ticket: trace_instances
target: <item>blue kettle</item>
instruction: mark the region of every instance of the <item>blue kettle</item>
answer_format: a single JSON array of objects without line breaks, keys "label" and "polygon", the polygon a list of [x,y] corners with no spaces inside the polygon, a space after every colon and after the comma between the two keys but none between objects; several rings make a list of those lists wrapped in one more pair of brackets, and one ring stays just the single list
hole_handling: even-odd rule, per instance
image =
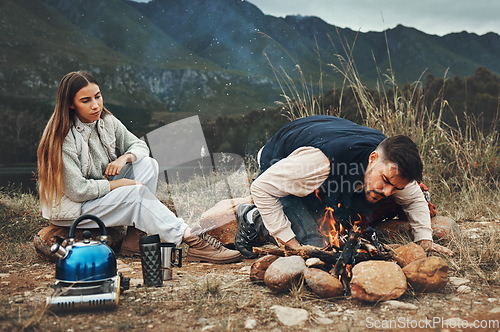
[{"label": "blue kettle", "polygon": [[[56,242],[52,245],[51,250],[58,258],[56,264],[56,280],[64,282],[92,282],[101,281],[117,276],[116,258],[115,254],[111,248],[106,245],[107,235],[105,226],[101,219],[93,215],[87,214],[79,217],[73,221],[69,231],[67,245],[63,246],[64,239],[60,237],[56,237]],[[75,232],[79,223],[88,219],[95,221],[98,225],[101,233],[100,242],[91,239],[92,235],[90,231],[87,230],[83,232],[83,241],[75,242]]]}]

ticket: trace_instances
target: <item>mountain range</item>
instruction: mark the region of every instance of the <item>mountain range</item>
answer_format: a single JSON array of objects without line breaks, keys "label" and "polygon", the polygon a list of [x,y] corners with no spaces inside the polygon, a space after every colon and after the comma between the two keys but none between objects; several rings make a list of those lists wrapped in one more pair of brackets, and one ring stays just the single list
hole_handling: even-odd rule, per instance
[{"label": "mountain range", "polygon": [[[321,79],[326,90],[342,83],[342,76],[330,64],[339,65],[339,57],[353,59],[360,76],[365,84],[373,87],[381,75],[391,68],[400,84],[417,81],[422,75],[431,74],[437,77],[470,76],[481,65],[496,73],[500,73],[500,36],[494,33],[479,35],[463,32],[443,36],[429,35],[415,29],[400,25],[387,31],[362,33],[333,26],[316,17],[290,16],[283,18],[266,15],[249,1],[233,0],[154,0],[148,4],[122,0],[3,0],[0,5],[1,20],[0,95],[4,111],[24,111],[32,105],[52,105],[59,79],[68,72],[81,69],[91,71],[101,83],[106,104],[114,111],[143,126],[155,126],[187,115],[198,114],[207,118],[222,114],[239,114],[269,106],[282,97],[275,75],[285,73],[294,79],[299,77],[299,69],[313,85]],[[41,117],[47,117],[51,110],[49,106],[42,111]]]}]

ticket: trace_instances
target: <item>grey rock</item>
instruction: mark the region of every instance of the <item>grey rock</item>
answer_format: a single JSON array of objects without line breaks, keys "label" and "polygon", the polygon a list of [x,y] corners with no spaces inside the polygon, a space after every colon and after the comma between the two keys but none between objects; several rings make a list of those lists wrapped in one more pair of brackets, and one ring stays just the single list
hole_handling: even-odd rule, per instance
[{"label": "grey rock", "polygon": [[247,329],[254,329],[257,325],[257,320],[256,320],[252,318],[248,318],[245,322],[245,324],[244,328]]},{"label": "grey rock", "polygon": [[496,307],[490,310],[489,313],[497,314],[500,313],[500,306],[499,306],[497,307]]},{"label": "grey rock", "polygon": [[460,294],[468,294],[472,292],[472,290],[469,286],[465,285],[462,285],[457,288],[457,292]]},{"label": "grey rock", "polygon": [[469,284],[471,281],[469,279],[456,277],[449,277],[449,282],[454,286],[458,287],[462,285]]},{"label": "grey rock", "polygon": [[271,307],[271,309],[274,309],[277,317],[279,321],[283,324],[287,326],[298,326],[309,320],[309,314],[308,310],[295,308],[276,305]]},{"label": "grey rock", "polygon": [[335,322],[331,319],[323,317],[317,317],[315,320],[318,324],[323,325],[329,325],[334,323]]},{"label": "grey rock", "polygon": [[398,309],[413,310],[417,310],[418,308],[416,305],[399,301],[393,300],[388,300],[390,301],[386,301],[382,302],[382,306],[384,306],[390,308]]}]

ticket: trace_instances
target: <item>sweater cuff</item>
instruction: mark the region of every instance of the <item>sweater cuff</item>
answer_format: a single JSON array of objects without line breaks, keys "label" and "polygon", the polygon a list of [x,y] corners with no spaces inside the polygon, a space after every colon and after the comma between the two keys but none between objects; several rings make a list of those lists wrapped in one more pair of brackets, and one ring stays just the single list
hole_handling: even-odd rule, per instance
[{"label": "sweater cuff", "polygon": [[291,226],[288,226],[278,231],[271,235],[277,238],[286,243],[287,242],[295,237],[295,235],[291,228]]},{"label": "sweater cuff", "polygon": [[143,151],[142,149],[138,148],[136,149],[131,149],[126,152],[126,153],[130,153],[134,155],[135,156],[135,160],[131,163],[134,164],[142,160],[144,157],[149,156],[149,152]]},{"label": "sweater cuff", "polygon": [[110,184],[108,180],[96,180],[96,181],[98,185],[98,198],[103,196],[110,192]]},{"label": "sweater cuff", "polygon": [[414,229],[414,242],[417,242],[423,240],[428,240],[432,241],[433,240],[432,235],[432,230],[430,229],[423,229],[416,231]]}]

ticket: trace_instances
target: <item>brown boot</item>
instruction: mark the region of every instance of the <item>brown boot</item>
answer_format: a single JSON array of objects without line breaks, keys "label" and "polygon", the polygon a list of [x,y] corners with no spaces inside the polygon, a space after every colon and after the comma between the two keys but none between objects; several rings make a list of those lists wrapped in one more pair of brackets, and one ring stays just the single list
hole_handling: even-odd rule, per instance
[{"label": "brown boot", "polygon": [[220,264],[234,263],[235,262],[241,261],[242,257],[240,253],[236,250],[227,249],[220,241],[205,233],[198,235],[192,235],[184,239],[184,241],[189,247],[187,253],[187,260],[194,262],[206,262]]},{"label": "brown boot", "polygon": [[133,226],[128,226],[126,235],[121,245],[120,249],[119,254],[125,256],[140,256],[139,245],[139,239],[147,233],[145,233],[137,229]]}]

